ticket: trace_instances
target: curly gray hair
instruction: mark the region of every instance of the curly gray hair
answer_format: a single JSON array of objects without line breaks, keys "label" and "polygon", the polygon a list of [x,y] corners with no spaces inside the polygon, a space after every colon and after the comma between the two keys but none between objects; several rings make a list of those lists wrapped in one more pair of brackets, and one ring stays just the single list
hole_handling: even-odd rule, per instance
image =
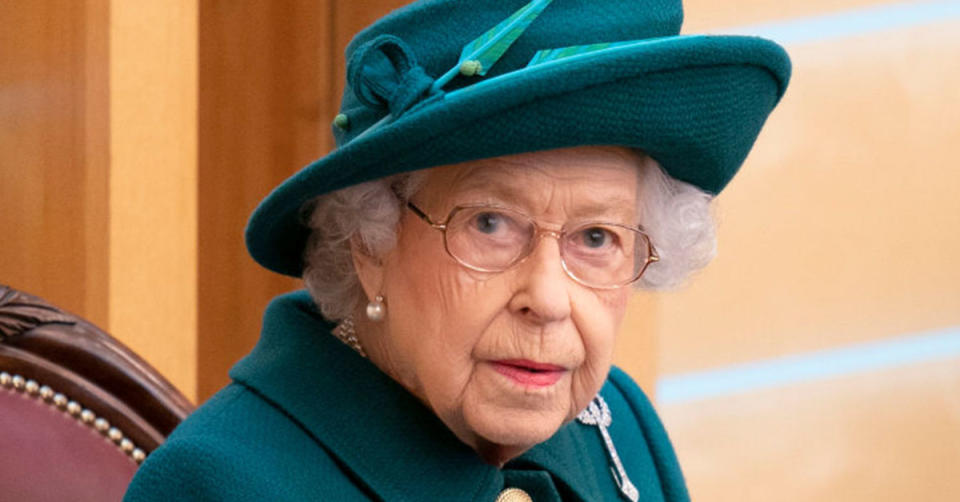
[{"label": "curly gray hair", "polygon": [[[350,241],[355,238],[367,254],[378,256],[387,253],[396,243],[396,229],[406,203],[423,185],[427,171],[421,170],[362,183],[317,197],[306,206],[311,232],[304,254],[305,269],[303,279],[314,301],[325,318],[336,321],[344,319],[353,313],[356,307],[366,300],[354,268]],[[716,254],[715,226],[711,208],[712,196],[692,185],[675,179],[665,173],[656,161],[641,152],[637,152],[641,180],[638,210],[643,225],[660,256],[660,261],[651,264],[636,286],[646,289],[667,289],[679,285],[693,272],[707,265]]]}]

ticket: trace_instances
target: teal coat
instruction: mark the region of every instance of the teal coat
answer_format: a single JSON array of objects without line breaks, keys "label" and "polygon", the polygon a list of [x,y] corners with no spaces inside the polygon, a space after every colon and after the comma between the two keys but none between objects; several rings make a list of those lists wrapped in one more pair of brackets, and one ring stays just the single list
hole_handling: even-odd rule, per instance
[{"label": "teal coat", "polygon": [[[356,501],[365,500],[406,501],[432,500],[493,502],[504,487],[521,487],[537,502],[562,500],[607,501],[623,500],[611,474],[610,461],[598,428],[574,422],[563,427],[549,440],[533,448],[500,469],[486,464],[468,447],[459,441],[429,409],[379,370],[328,333],[332,326],[318,315],[305,291],[277,297],[267,309],[262,336],[256,348],[229,372],[233,382],[219,392],[178,427],[163,446],[151,454],[137,472],[124,501]],[[601,391],[613,415],[609,430],[628,476],[639,489],[641,501],[681,501],[689,499],[673,449],[653,408],[638,386],[622,371],[614,367]]]}]

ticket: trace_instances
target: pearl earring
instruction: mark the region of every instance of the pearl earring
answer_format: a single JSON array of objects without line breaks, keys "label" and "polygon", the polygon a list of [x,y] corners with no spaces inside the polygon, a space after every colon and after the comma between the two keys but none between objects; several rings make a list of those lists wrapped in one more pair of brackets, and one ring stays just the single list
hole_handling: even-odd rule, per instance
[{"label": "pearl earring", "polygon": [[366,308],[366,315],[368,319],[375,322],[379,322],[384,319],[386,312],[386,308],[384,302],[384,297],[381,295],[377,295],[373,301],[369,302]]}]

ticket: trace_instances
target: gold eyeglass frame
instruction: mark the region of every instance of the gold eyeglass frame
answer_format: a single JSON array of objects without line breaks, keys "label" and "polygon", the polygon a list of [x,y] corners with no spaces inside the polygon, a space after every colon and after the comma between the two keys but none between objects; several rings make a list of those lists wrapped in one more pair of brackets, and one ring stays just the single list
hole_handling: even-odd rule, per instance
[{"label": "gold eyeglass frame", "polygon": [[[486,204],[470,204],[454,206],[443,222],[436,222],[422,210],[409,201],[405,204],[413,213],[433,228],[442,232],[445,252],[459,264],[471,270],[487,273],[498,273],[503,272],[523,262],[532,254],[540,237],[545,234],[553,237],[560,241],[568,232],[563,228],[558,231],[543,228],[530,216],[509,208]],[[467,263],[450,251],[447,236],[448,224],[459,210],[485,208],[505,211],[523,216],[532,223],[535,231],[528,247],[522,252],[507,266],[501,269],[488,269]],[[617,289],[633,283],[640,279],[650,264],[661,260],[649,236],[640,225],[634,227],[617,223],[613,223],[598,221],[587,221],[582,225],[578,225],[575,230],[594,225],[615,226],[639,233],[644,236],[648,250],[646,259],[635,276],[629,280],[619,284],[602,286],[589,283],[576,275],[568,268],[561,244],[560,248],[560,261],[565,274],[576,282],[588,288],[606,290]]]}]

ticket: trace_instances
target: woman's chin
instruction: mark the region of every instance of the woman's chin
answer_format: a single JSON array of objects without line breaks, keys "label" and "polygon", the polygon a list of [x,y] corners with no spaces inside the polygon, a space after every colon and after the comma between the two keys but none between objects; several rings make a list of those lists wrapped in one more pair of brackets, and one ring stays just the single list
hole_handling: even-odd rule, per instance
[{"label": "woman's chin", "polygon": [[489,463],[501,465],[512,458],[516,457],[532,447],[547,440],[554,435],[565,422],[566,413],[559,410],[502,409],[494,406],[486,407],[482,406],[475,410],[465,410],[464,417],[466,428],[476,443],[472,445]]}]

